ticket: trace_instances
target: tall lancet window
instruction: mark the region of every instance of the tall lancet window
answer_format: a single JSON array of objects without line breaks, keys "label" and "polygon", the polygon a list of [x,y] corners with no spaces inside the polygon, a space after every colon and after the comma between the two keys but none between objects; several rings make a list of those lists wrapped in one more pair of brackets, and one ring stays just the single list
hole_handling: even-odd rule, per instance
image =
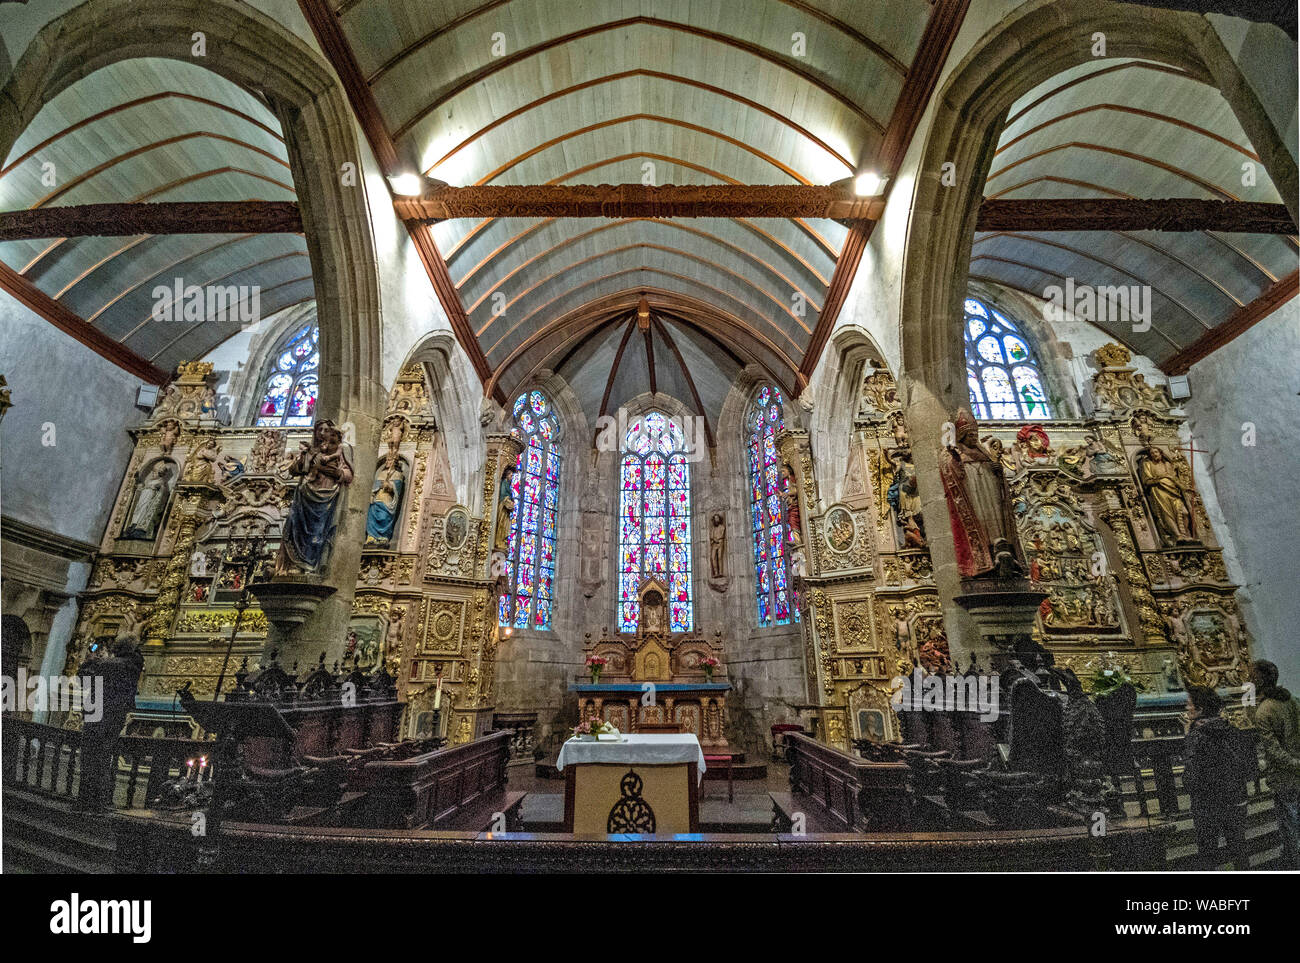
[{"label": "tall lancet window", "polygon": [[319,349],[319,326],[310,322],[286,338],[275,357],[264,388],[264,394],[256,415],[256,427],[309,426],[313,424],[318,395]]},{"label": "tall lancet window", "polygon": [[553,614],[553,593],[558,502],[561,456],[557,446],[561,429],[548,398],[539,391],[532,390],[518,396],[513,408],[515,424],[512,432],[525,446],[517,462],[509,494],[514,504],[506,555],[506,577],[510,590],[502,594],[499,604],[499,625],[546,630],[550,628]]},{"label": "tall lancet window", "polygon": [[625,439],[620,476],[619,595],[616,616],[620,632],[636,632],[640,615],[637,588],[646,577],[657,577],[668,587],[671,632],[687,632],[693,629],[691,566],[691,521],[690,470],[682,427],[657,410],[639,417],[629,426]]},{"label": "tall lancet window", "polygon": [[980,300],[968,297],[964,302],[965,344],[970,400],[973,414],[981,420],[1046,420],[1051,417],[1044,390],[1040,367],[1026,334],[1007,316]]},{"label": "tall lancet window", "polygon": [[785,482],[776,449],[775,437],[784,427],[781,392],[775,387],[765,385],[757,394],[746,419],[751,487],[751,531],[756,571],[758,626],[787,625],[792,617],[790,582],[790,535],[781,496]]}]

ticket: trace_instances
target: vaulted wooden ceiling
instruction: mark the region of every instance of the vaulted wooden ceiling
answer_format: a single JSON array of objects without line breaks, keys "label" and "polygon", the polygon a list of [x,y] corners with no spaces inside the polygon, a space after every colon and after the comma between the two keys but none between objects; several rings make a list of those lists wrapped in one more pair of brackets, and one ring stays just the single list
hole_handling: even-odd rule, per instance
[{"label": "vaulted wooden ceiling", "polygon": [[[1199,198],[1279,204],[1280,196],[1225,99],[1214,88],[1180,70],[1162,64],[1126,59],[1095,61],[1057,75],[1022,97],[1010,110],[986,184],[987,199],[1072,198]],[[1220,230],[1186,231],[1046,231],[1014,230],[978,231],[973,245],[971,275],[1041,296],[1048,286],[1063,286],[1067,278],[1092,287],[1146,285],[1151,289],[1151,330],[1141,331],[1123,317],[1095,320],[1119,340],[1166,367],[1180,367],[1205,339],[1263,296],[1295,291],[1297,247],[1295,236]]]},{"label": "vaulted wooden ceiling", "polygon": [[[563,369],[592,413],[608,394],[628,398],[651,387],[650,357],[674,343],[683,369],[701,368],[700,404],[708,408],[712,379],[754,363],[794,397],[815,365],[967,9],[968,0],[732,0],[617,0],[586,4],[563,0],[299,0],[299,6],[340,79],[384,175],[422,174],[421,198],[393,197],[453,328],[490,393],[502,400],[539,371]],[[0,263],[0,286],[122,365],[156,380],[179,360],[201,356],[238,329],[234,321],[161,324],[149,318],[156,284],[259,285],[264,316],[315,296],[279,122],[263,98],[193,64],[147,59],[124,61],[79,81],[46,105],[0,168]],[[1243,186],[1241,165],[1258,159],[1221,95],[1194,76],[1156,64],[1108,59],[1067,71],[1024,96],[1011,110],[993,163],[972,255],[971,275],[1037,294],[1068,277],[1091,285],[1150,284],[1155,314],[1150,332],[1110,324],[1111,334],[1176,371],[1296,293],[1296,229],[1261,163]],[[576,364],[608,365],[643,295],[655,316],[654,329],[611,370],[579,371]],[[857,202],[845,185],[866,169],[887,175],[882,199]],[[1140,230],[1141,226],[1176,216],[1175,233]],[[70,231],[61,207],[85,217],[86,229]],[[662,383],[686,403],[670,373]],[[1187,198],[1213,202],[1189,213]]]},{"label": "vaulted wooden ceiling", "polygon": [[[931,13],[926,0],[879,4],[793,0],[743,0],[722,4],[651,0],[579,5],[567,0],[464,0],[447,4],[346,0],[331,9],[396,153],[430,179],[459,187],[512,184],[825,185],[851,177],[879,155]],[[789,385],[813,338],[849,228],[826,218],[595,219],[559,217],[455,218],[432,226],[433,238],[494,385],[507,393],[541,367],[553,366],[572,349],[571,338],[547,325],[562,317],[580,318],[600,344],[640,292],[654,292],[655,303],[689,315],[694,301],[706,302],[774,346]],[[605,322],[592,324],[590,307],[609,304]],[[746,360],[774,351],[753,346]],[[648,370],[641,364],[641,389],[648,387]]]},{"label": "vaulted wooden ceiling", "polygon": [[[15,211],[118,202],[243,201],[293,201],[296,197],[280,125],[263,99],[199,66],[168,60],[145,58],[118,62],[79,80],[49,102],[19,138],[0,170],[0,210]],[[240,328],[237,318],[161,322],[152,318],[155,286],[172,287],[177,277],[187,285],[258,285],[263,317],[315,296],[304,238],[296,233],[244,233],[157,235],[142,233],[131,236],[43,238],[0,242],[0,262],[57,305],[124,350],[147,377],[147,367],[170,371],[178,361],[201,357]]]}]

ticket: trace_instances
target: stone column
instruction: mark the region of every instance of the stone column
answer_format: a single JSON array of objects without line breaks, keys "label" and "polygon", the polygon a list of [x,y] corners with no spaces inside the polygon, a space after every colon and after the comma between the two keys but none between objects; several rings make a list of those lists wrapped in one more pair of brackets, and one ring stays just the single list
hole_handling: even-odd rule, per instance
[{"label": "stone column", "polygon": [[[911,444],[935,581],[944,615],[945,629],[953,662],[963,668],[968,664],[971,653],[977,654],[980,665],[987,666],[993,651],[969,613],[954,602],[964,592],[958,568],[947,503],[939,470],[941,453],[947,440],[951,440],[953,419],[958,405],[966,403],[965,396],[958,400],[951,386],[956,383],[965,389],[965,377],[941,381],[932,377],[927,379],[947,386],[943,391],[932,389],[915,375],[899,379],[899,394]],[[954,343],[953,352],[961,352],[961,342]]]},{"label": "stone column", "polygon": [[360,397],[351,397],[333,419],[351,445],[350,458],[353,470],[353,482],[346,489],[327,569],[318,579],[294,578],[280,581],[317,585],[332,589],[296,627],[282,633],[278,640],[281,665],[290,666],[296,661],[301,668],[315,665],[324,651],[327,665],[343,658],[360,564],[371,485],[377,463],[377,447],[387,394],[381,385],[366,380],[358,386]]}]

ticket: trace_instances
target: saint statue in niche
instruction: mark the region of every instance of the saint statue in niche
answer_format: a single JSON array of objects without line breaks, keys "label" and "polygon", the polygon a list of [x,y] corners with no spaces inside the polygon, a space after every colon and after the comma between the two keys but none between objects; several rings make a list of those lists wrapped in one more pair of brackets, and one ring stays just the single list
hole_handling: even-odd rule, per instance
[{"label": "saint statue in niche", "polygon": [[711,514],[709,534],[710,544],[710,559],[711,577],[716,578],[721,578],[725,576],[726,534],[726,523],[724,515],[718,511]]},{"label": "saint statue in niche", "polygon": [[169,497],[175,472],[173,463],[167,460],[158,460],[145,477],[138,483],[126,524],[121,535],[123,539],[151,540],[156,537]]},{"label": "saint statue in niche", "polygon": [[650,591],[645,594],[641,601],[642,610],[641,615],[641,622],[644,634],[661,633],[665,631],[665,608],[663,595],[656,591]]},{"label": "saint statue in niche", "polygon": [[515,468],[511,467],[506,469],[501,478],[499,488],[500,492],[494,536],[493,549],[504,553],[507,549],[515,505],[515,500],[513,496],[513,482],[515,474]]},{"label": "saint statue in niche", "polygon": [[341,433],[331,420],[317,421],[314,427],[312,441],[300,443],[300,448],[287,467],[289,475],[300,477],[284,526],[280,551],[276,564],[276,574],[291,574],[296,571],[315,573],[327,564],[337,527],[337,517],[346,486],[352,482],[352,468],[343,450]]},{"label": "saint statue in niche", "polygon": [[380,461],[372,488],[372,495],[367,514],[365,544],[386,546],[391,543],[398,518],[405,485],[405,462],[397,455],[395,450],[391,449]]},{"label": "saint statue in niche", "polygon": [[782,462],[782,480],[780,494],[781,505],[784,510],[787,526],[787,540],[789,544],[797,546],[802,544],[802,532],[801,513],[796,482],[789,464]]},{"label": "saint statue in niche", "polygon": [[1002,465],[989,454],[979,440],[977,423],[968,410],[962,410],[957,415],[954,441],[940,457],[940,473],[946,495],[960,574],[965,578],[995,573],[1001,578],[1024,573],[1024,564],[1020,555],[1011,506]]},{"label": "saint statue in niche", "polygon": [[1194,495],[1184,487],[1178,476],[1177,466],[1163,450],[1152,444],[1137,453],[1136,462],[1138,476],[1162,541],[1166,544],[1176,544],[1196,541],[1195,526]]},{"label": "saint statue in niche", "polygon": [[903,529],[905,546],[909,548],[925,548],[924,529],[916,471],[910,447],[890,452],[889,456],[895,467],[892,480],[887,492],[887,500],[899,525]]}]

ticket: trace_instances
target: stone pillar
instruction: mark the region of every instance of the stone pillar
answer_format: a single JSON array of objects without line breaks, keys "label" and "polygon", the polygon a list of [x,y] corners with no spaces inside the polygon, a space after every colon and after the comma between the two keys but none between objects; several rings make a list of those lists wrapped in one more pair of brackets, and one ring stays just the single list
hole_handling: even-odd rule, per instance
[{"label": "stone pillar", "polygon": [[295,629],[286,625],[278,641],[281,665],[290,666],[296,661],[301,668],[315,665],[324,651],[327,665],[343,658],[361,559],[371,484],[377,464],[377,449],[387,393],[378,383],[366,381],[357,386],[360,396],[348,399],[333,419],[343,432],[353,470],[353,482],[346,488],[333,546],[325,572],[317,578],[291,578],[277,581],[317,585],[331,589]]},{"label": "stone pillar", "polygon": [[[939,471],[940,457],[947,439],[951,439],[953,420],[957,406],[966,402],[965,396],[955,401],[953,390],[935,391],[915,377],[900,378],[900,397],[912,450],[935,581],[943,611],[945,628],[952,660],[963,668],[968,664],[971,652],[977,654],[980,665],[988,665],[993,651],[968,612],[954,603],[964,593],[958,568],[947,503]],[[959,384],[964,392],[966,383],[964,375],[960,378],[943,384]],[[953,352],[961,352],[961,341],[954,342]]]}]

